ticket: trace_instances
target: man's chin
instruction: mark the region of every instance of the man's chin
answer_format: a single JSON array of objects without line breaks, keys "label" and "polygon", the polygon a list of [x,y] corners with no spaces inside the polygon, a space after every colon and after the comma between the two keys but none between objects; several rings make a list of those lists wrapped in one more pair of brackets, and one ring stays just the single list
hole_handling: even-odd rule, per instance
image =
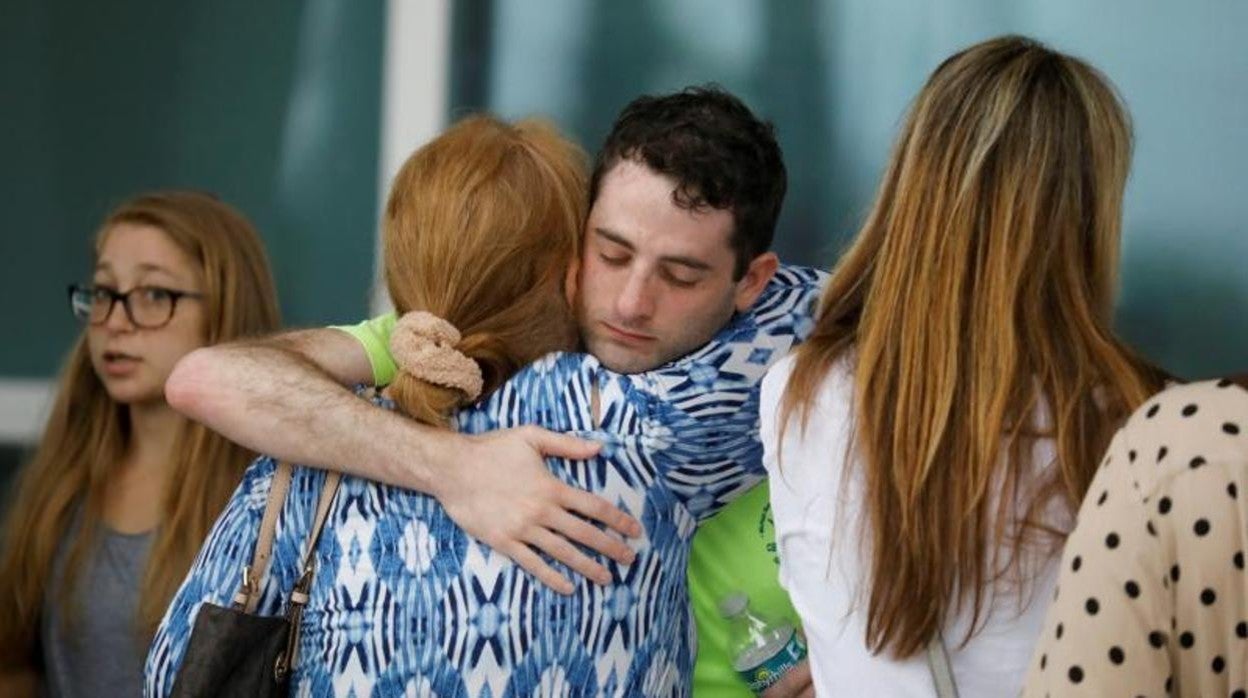
[{"label": "man's chin", "polygon": [[595,342],[591,341],[586,348],[604,367],[616,373],[623,374],[631,374],[645,372],[662,365],[663,361],[659,358],[648,353],[639,353],[609,342]]},{"label": "man's chin", "polygon": [[646,372],[659,366],[661,362],[657,363],[651,360],[635,357],[619,359],[614,359],[602,357],[598,357],[600,363],[606,368],[618,374],[634,374]]}]

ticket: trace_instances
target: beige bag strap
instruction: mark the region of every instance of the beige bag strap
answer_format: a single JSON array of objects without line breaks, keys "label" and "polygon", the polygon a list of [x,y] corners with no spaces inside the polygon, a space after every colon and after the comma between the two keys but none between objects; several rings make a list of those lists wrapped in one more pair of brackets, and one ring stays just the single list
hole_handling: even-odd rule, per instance
[{"label": "beige bag strap", "polygon": [[271,556],[277,518],[283,505],[290,486],[293,468],[287,461],[279,461],[273,477],[260,527],[258,541],[251,563],[243,568],[243,579],[233,601],[235,607],[241,609],[250,614],[254,613],[259,600],[259,584],[267,570]]},{"label": "beige bag strap", "polygon": [[288,636],[285,650],[277,659],[274,669],[276,678],[280,681],[289,673],[297,659],[302,613],[309,600],[314,570],[314,553],[324,524],[336,494],[341,476],[339,472],[326,472],[326,478],[321,489],[314,521],[306,543],[306,548],[303,559],[303,570],[291,592],[287,611],[288,627]]},{"label": "beige bag strap", "polygon": [[943,640],[943,635],[938,632],[928,645],[926,651],[926,657],[938,698],[958,698],[958,692],[946,646]]},{"label": "beige bag strap", "polygon": [[[337,472],[327,472],[319,495],[315,517],[306,542],[301,573],[290,595],[287,613],[289,624],[286,648],[276,660],[274,668],[275,676],[279,681],[287,675],[296,658],[302,611],[308,602],[314,568],[313,563],[316,546],[339,486],[341,475]],[[259,602],[259,585],[269,565],[277,520],[289,490],[292,478],[293,468],[287,461],[281,461],[277,465],[271,484],[260,526],[259,536],[251,564],[243,567],[242,582],[234,598],[234,607],[253,615]]]},{"label": "beige bag strap", "polygon": [[314,569],[313,564],[314,552],[324,524],[334,499],[341,476],[338,472],[328,471],[326,475],[326,479],[322,486],[313,525],[306,543],[306,548],[303,558],[303,572],[300,579],[292,593],[291,603],[305,605],[308,599],[307,595]]}]

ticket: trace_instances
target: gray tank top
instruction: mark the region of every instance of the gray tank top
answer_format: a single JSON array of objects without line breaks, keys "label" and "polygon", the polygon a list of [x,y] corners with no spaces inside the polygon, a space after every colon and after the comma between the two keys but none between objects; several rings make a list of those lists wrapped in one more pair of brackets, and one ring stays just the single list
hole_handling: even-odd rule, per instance
[{"label": "gray tank top", "polygon": [[[76,599],[77,611],[71,625],[64,625],[66,609],[59,606],[51,595],[45,600],[41,624],[41,641],[44,665],[44,685],[47,695],[58,698],[81,698],[141,696],[143,668],[147,647],[146,640],[137,635],[136,616],[139,591],[152,533],[122,534],[105,527],[97,540],[97,547],[78,576]],[[48,591],[58,588],[70,546],[67,535],[61,542],[54,565],[53,579]]]}]

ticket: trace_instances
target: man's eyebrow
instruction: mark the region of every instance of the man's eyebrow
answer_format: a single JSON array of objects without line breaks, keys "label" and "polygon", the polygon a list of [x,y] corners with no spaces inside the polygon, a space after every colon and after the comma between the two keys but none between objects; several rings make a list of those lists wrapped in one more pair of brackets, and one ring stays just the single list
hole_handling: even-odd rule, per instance
[{"label": "man's eyebrow", "polygon": [[711,269],[711,266],[703,261],[688,257],[680,256],[665,256],[660,258],[660,262],[674,264],[687,267],[699,271],[707,271]]},{"label": "man's eyebrow", "polygon": [[[662,263],[675,264],[699,271],[707,271],[712,269],[711,265],[701,260],[691,257],[676,255],[661,256],[659,260]],[[625,238],[608,230],[599,227],[592,230],[595,234],[630,251],[635,251],[635,246]]]},{"label": "man's eyebrow", "polygon": [[612,242],[626,248],[631,251],[635,250],[634,245],[622,236],[597,226],[594,230],[595,234]]}]

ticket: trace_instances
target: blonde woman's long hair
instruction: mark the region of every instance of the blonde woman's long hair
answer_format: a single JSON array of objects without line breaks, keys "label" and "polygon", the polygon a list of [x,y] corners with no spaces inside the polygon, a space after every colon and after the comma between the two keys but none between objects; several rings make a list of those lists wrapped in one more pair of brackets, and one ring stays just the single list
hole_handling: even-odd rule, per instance
[{"label": "blonde woman's long hair", "polygon": [[[383,228],[386,283],[397,312],[426,311],[456,326],[462,339],[453,347],[480,365],[486,396],[519,369],[550,351],[575,347],[575,325],[564,285],[576,256],[587,207],[587,159],[580,149],[542,121],[524,120],[513,125],[481,114],[464,119],[412,155],[395,178],[385,212]],[[446,426],[454,410],[468,401],[461,391],[432,384],[402,369],[388,390],[406,414],[425,423]]]},{"label": "blonde woman's long hair", "polygon": [[[50,600],[73,605],[80,573],[98,538],[107,483],[129,444],[130,428],[127,407],[112,400],[92,367],[84,331],[75,342],[61,374],[54,404],[34,456],[20,473],[5,517],[0,561],[0,669],[26,669],[32,663],[42,607]],[[242,215],[216,198],[202,193],[173,191],[141,195],[123,204],[105,219],[94,241],[97,256],[112,227],[125,222],[158,227],[199,266],[209,344],[275,331],[280,324],[274,285],[263,246],[253,227]],[[149,639],[210,528],[234,490],[252,454],[198,424],[187,421],[181,426],[161,513],[142,576],[136,622],[136,640],[142,645]],[[56,552],[68,534],[71,538],[61,584],[50,586]],[[70,531],[75,512],[81,509],[78,527]]]},{"label": "blonde woman's long hair", "polygon": [[[1115,337],[1111,325],[1119,251],[1122,199],[1130,161],[1131,133],[1127,115],[1109,82],[1091,66],[1022,37],[1004,37],[975,45],[947,59],[929,78],[909,112],[871,212],[823,295],[813,335],[800,347],[781,403],[780,424],[805,428],[820,385],[843,356],[854,370],[854,450],[864,471],[867,550],[870,554],[866,641],[870,649],[904,659],[920,651],[952,612],[968,607],[974,612],[968,639],[982,621],[985,604],[1002,575],[1025,586],[1022,547],[1047,529],[1038,513],[1055,496],[1076,511],[1116,424],[1161,385],[1161,375]],[[1041,466],[1041,483],[1034,482],[1030,447],[1042,436],[1056,442],[1056,463]],[[1002,505],[1022,500],[1022,512]]]}]

